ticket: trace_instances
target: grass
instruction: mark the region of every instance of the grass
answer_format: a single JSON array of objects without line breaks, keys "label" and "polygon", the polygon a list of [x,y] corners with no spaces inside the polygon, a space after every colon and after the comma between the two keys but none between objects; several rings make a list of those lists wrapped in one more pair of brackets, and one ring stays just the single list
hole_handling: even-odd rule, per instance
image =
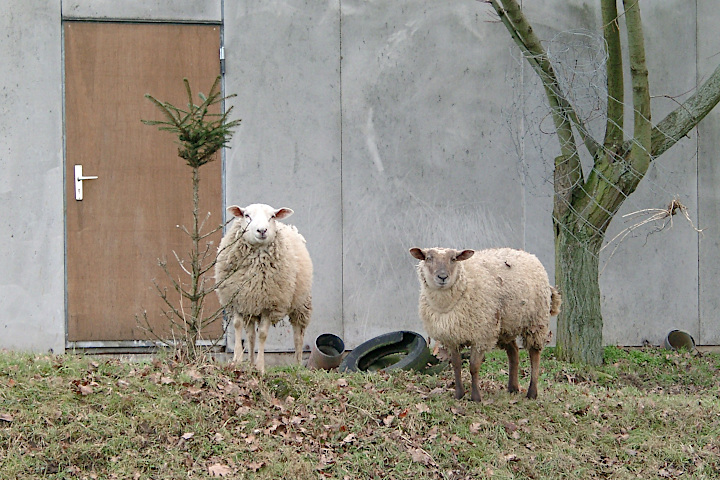
[{"label": "grass", "polygon": [[[503,352],[493,352],[482,366],[482,403],[453,399],[453,374],[425,375],[412,372],[353,374],[307,370],[301,367],[271,368],[264,378],[248,368],[208,362],[188,365],[160,358],[147,363],[133,363],[111,358],[0,353],[0,478],[86,479],[101,478],[134,479],[223,478],[359,479],[478,478],[510,479],[599,478],[717,478],[720,474],[720,355],[667,352],[659,349],[626,349],[607,347],[604,366],[593,368],[557,362],[551,349],[544,350],[539,395],[536,401],[505,392],[507,360]],[[520,384],[527,388],[527,370]],[[523,355],[522,368],[528,369],[527,357]]]}]

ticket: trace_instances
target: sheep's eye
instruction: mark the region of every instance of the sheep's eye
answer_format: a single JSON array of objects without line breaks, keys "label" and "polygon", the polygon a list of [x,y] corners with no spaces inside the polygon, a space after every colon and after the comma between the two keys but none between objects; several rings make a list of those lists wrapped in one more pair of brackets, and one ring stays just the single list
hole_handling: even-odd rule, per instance
[{"label": "sheep's eye", "polygon": [[252,220],[249,214],[245,214],[245,217],[248,222],[250,222]]},{"label": "sheep's eye", "polygon": [[457,262],[457,258],[455,257],[453,257],[451,261],[453,262]]}]

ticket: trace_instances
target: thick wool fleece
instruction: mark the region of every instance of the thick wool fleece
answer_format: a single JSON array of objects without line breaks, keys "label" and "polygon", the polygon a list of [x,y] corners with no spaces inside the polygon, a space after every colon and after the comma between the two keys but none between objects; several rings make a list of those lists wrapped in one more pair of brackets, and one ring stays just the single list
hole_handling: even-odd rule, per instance
[{"label": "thick wool fleece", "polygon": [[280,321],[285,315],[289,315],[292,323],[304,328],[310,322],[311,300],[311,291],[313,267],[306,247],[304,238],[295,227],[278,222],[275,240],[267,246],[256,248],[245,242],[242,236],[244,225],[236,220],[221,242],[215,268],[216,280],[228,279],[219,286],[217,292],[221,303],[243,317],[246,323],[263,314],[269,314],[273,325]]},{"label": "thick wool fleece", "polygon": [[545,269],[535,256],[523,251],[507,248],[476,251],[471,258],[458,263],[458,278],[451,288],[441,290],[430,288],[423,274],[423,261],[417,265],[421,288],[419,307],[420,315],[428,335],[450,349],[472,346],[483,352],[492,349],[498,344],[512,343],[517,336],[522,336],[526,348],[542,349],[548,341],[550,314],[557,314],[560,300],[556,290],[550,286]]}]

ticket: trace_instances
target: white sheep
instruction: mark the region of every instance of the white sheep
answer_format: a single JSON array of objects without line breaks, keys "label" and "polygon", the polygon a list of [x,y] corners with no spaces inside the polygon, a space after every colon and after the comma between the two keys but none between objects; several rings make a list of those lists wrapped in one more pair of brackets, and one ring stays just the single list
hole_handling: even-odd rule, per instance
[{"label": "white sheep", "polygon": [[560,292],[549,284],[547,272],[535,256],[524,251],[507,248],[492,249],[477,251],[440,248],[411,248],[410,254],[421,261],[417,268],[421,286],[420,290],[419,313],[428,335],[449,350],[455,377],[455,399],[465,395],[461,379],[461,348],[470,346],[471,399],[479,402],[478,372],[486,351],[498,346],[506,350],[509,361],[508,391],[519,392],[518,370],[519,358],[516,337],[521,336],[528,351],[531,363],[531,379],[527,394],[528,398],[536,399],[540,354],[549,339],[549,317],[558,314],[561,301]]},{"label": "white sheep", "polygon": [[269,328],[288,316],[293,329],[296,361],[301,363],[304,336],[311,314],[312,263],[303,237],[294,226],[290,226],[277,221],[291,216],[293,210],[286,208],[275,209],[266,204],[253,204],[243,208],[232,206],[227,208],[236,218],[220,243],[215,270],[215,274],[218,285],[217,292],[221,304],[232,314],[235,331],[235,346],[233,362],[242,362],[244,354],[242,342],[242,331],[244,327],[248,340],[250,362],[254,353],[256,326],[259,342],[255,365],[263,374],[265,369],[264,350]]}]

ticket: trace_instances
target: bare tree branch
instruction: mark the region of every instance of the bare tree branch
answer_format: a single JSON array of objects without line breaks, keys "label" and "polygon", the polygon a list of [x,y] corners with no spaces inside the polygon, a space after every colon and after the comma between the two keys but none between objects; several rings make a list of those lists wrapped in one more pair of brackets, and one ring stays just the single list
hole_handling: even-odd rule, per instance
[{"label": "bare tree branch", "polygon": [[653,158],[661,155],[686,135],[720,102],[720,64],[707,80],[697,89],[696,93],[689,98],[657,124],[652,130],[651,151]]},{"label": "bare tree branch", "polygon": [[606,127],[604,143],[605,148],[614,151],[623,144],[624,98],[623,65],[617,7],[617,0],[602,0],[601,4],[603,24],[603,32],[608,51],[608,60],[606,64],[606,71],[608,95]]}]

